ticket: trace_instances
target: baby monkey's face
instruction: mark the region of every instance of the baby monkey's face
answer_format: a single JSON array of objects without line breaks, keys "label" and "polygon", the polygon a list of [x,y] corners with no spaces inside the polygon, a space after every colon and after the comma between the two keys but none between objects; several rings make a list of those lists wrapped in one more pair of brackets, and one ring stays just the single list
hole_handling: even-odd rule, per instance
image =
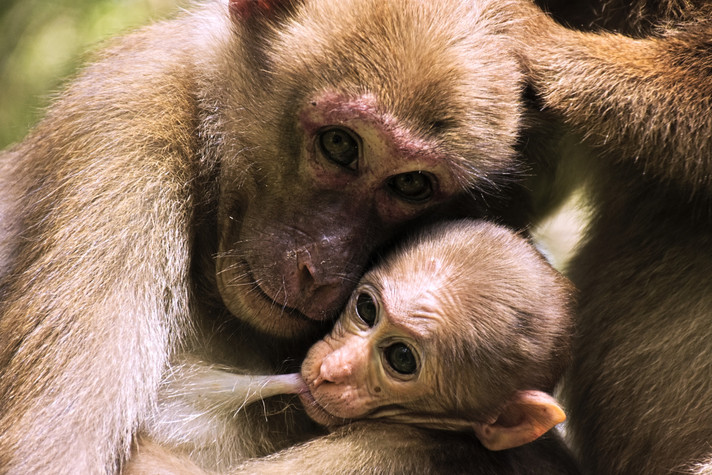
[{"label": "baby monkey's face", "polygon": [[409,299],[408,292],[388,293],[402,297],[388,302],[381,291],[384,287],[370,284],[367,276],[351,298],[346,308],[330,334],[311,348],[302,366],[302,376],[309,391],[300,395],[308,413],[315,421],[328,426],[338,425],[353,419],[384,419],[415,422],[437,385],[435,381],[437,374],[426,354],[428,337],[435,323],[428,315],[428,305],[421,299]]}]

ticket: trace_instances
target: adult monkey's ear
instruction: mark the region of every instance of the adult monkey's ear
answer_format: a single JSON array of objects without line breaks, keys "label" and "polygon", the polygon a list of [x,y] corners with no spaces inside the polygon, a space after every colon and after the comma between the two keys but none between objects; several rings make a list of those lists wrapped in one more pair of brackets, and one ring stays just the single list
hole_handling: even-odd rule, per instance
[{"label": "adult monkey's ear", "polygon": [[532,390],[518,392],[512,400],[503,409],[497,418],[492,423],[475,423],[474,428],[476,435],[484,446],[490,450],[502,450],[517,447],[533,441],[566,419],[565,413],[554,398],[545,392]]},{"label": "adult monkey's ear", "polygon": [[229,9],[233,20],[240,22],[247,23],[258,21],[261,19],[275,19],[280,17],[292,10],[301,1],[297,0],[229,0]]}]

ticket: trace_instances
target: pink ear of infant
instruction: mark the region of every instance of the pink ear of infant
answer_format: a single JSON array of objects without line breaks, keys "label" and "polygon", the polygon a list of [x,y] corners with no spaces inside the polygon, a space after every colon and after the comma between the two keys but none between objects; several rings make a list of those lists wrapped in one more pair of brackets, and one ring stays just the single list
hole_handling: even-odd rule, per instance
[{"label": "pink ear of infant", "polygon": [[477,436],[484,446],[490,450],[503,450],[524,445],[537,439],[556,425],[565,421],[566,415],[554,398],[545,392],[533,390],[518,391],[515,397],[502,411],[493,423],[474,423],[474,429]]}]

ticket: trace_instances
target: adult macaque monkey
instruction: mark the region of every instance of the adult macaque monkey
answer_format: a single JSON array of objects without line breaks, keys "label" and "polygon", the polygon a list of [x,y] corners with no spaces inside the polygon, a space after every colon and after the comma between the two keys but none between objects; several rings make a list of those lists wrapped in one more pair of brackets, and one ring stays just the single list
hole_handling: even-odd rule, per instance
[{"label": "adult macaque monkey", "polygon": [[[178,399],[211,413],[243,411],[253,402],[276,394],[299,393],[308,414],[319,423],[338,431],[340,426],[360,420],[405,424],[432,429],[474,433],[482,445],[471,439],[469,464],[457,466],[471,473],[530,473],[534,469],[547,474],[579,473],[574,460],[553,434],[525,448],[509,450],[534,441],[565,418],[563,410],[549,394],[569,360],[571,329],[571,286],[525,239],[501,227],[486,222],[464,220],[437,226],[424,232],[387,257],[363,277],[331,333],[311,347],[302,366],[301,375],[245,376],[214,368],[187,366],[175,372],[160,397],[165,400]],[[244,470],[259,473],[263,471],[325,473],[341,471],[329,459],[305,467],[303,461],[278,454],[266,460],[248,463]],[[410,455],[409,464],[427,466],[431,455],[428,450]],[[152,472],[139,451],[131,469]],[[419,433],[432,437],[442,433],[427,430]],[[391,462],[378,468],[395,468]],[[164,404],[168,411],[178,405]],[[502,451],[495,454],[481,448]]]},{"label": "adult macaque monkey", "polygon": [[[519,2],[518,44],[522,68],[540,107],[546,111],[545,119],[560,118],[589,148],[589,157],[583,157],[592,213],[585,240],[569,266],[569,273],[580,291],[574,359],[566,391],[570,413],[569,433],[585,470],[591,473],[627,473],[712,472],[712,390],[706,382],[712,372],[712,327],[709,320],[712,313],[712,227],[710,190],[712,173],[712,62],[709,44],[712,33],[712,8],[708,1],[597,0],[570,2],[552,1],[547,2],[560,20],[596,28],[605,27],[632,35],[581,32],[563,28],[526,2]],[[560,143],[548,141],[549,136],[527,128],[524,155],[536,171],[534,218],[551,207],[571,187],[568,178],[570,156],[555,157]],[[377,438],[386,448],[396,438]],[[310,451],[295,451],[291,455],[303,457]]]},{"label": "adult macaque monkey", "polygon": [[[534,12],[526,34],[538,38],[522,51],[526,74],[545,111],[561,118],[593,148],[587,161],[589,196],[594,211],[585,240],[569,267],[569,274],[580,292],[573,365],[565,393],[573,445],[586,472],[599,474],[712,472],[712,387],[708,382],[712,373],[712,118],[712,5],[707,1],[597,0],[567,3],[550,2],[561,21],[595,26],[597,34],[569,30]],[[634,34],[636,38],[599,31],[602,26]],[[596,6],[601,16],[586,14]],[[558,163],[566,166],[568,156]]]},{"label": "adult macaque monkey", "polygon": [[[502,192],[517,170],[514,149],[519,122],[521,75],[505,30],[514,16],[511,2],[487,1],[475,4],[450,0],[233,0],[213,2],[117,41],[97,57],[62,94],[28,138],[0,156],[0,465],[8,473],[107,473],[121,469],[139,430],[174,441],[186,430],[181,450],[204,468],[226,470],[248,457],[260,456],[312,435],[311,426],[290,411],[267,418],[261,412],[210,418],[187,407],[182,419],[164,420],[155,405],[161,377],[185,360],[224,364],[261,374],[289,370],[284,361],[298,361],[344,304],[374,251],[420,219],[440,213],[451,203],[466,205],[474,198]],[[431,465],[445,468],[470,459],[470,439],[453,436],[449,442],[423,432],[410,437],[367,426],[317,440],[297,456],[358,471],[374,465],[407,470],[409,452],[432,455]],[[160,446],[143,436],[135,452],[145,454]],[[347,447],[347,454],[332,451],[335,444]],[[410,451],[391,450],[406,443]]]}]

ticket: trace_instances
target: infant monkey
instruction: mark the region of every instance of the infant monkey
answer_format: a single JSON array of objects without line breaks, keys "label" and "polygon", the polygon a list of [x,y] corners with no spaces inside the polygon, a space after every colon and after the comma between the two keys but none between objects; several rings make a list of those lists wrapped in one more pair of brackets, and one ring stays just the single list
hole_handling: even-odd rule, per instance
[{"label": "infant monkey", "polygon": [[569,361],[571,326],[570,310],[572,290],[569,283],[523,238],[499,226],[481,221],[458,221],[433,228],[384,260],[364,276],[331,333],[312,347],[302,365],[302,377],[308,389],[300,395],[309,416],[327,427],[356,419],[381,419],[446,430],[473,430],[484,446],[492,450],[508,449],[531,442],[565,419],[564,412],[549,394]]},{"label": "infant monkey", "polygon": [[486,448],[499,451],[531,442],[565,419],[564,411],[548,393],[552,390],[569,360],[571,288],[567,280],[552,268],[527,240],[497,225],[481,221],[462,221],[436,226],[391,255],[364,276],[331,333],[309,350],[299,378],[297,374],[265,378],[261,397],[286,392],[298,392],[309,416],[322,425],[333,426],[360,419],[375,419],[448,430],[473,430]]}]

